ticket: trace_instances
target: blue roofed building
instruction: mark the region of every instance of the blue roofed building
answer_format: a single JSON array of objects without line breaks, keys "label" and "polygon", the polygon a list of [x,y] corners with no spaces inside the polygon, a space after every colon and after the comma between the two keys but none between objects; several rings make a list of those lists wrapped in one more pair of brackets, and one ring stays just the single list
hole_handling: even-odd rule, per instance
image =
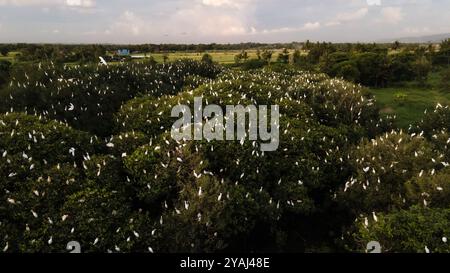
[{"label": "blue roofed building", "polygon": [[119,49],[117,52],[118,55],[121,56],[129,56],[130,54],[130,50],[128,49]]}]

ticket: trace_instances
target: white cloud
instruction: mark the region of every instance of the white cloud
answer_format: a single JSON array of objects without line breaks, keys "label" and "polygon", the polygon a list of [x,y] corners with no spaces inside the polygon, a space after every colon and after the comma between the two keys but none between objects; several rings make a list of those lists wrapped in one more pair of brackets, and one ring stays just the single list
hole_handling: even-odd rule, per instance
[{"label": "white cloud", "polygon": [[370,6],[381,6],[381,0],[367,0],[367,4]]},{"label": "white cloud", "polygon": [[0,0],[0,6],[4,6],[8,5],[15,6],[64,6],[79,8],[90,8],[95,6],[95,0]]},{"label": "white cloud", "polygon": [[320,22],[309,22],[307,23],[303,26],[302,30],[314,30],[320,28],[321,25]]},{"label": "white cloud", "polygon": [[112,26],[111,28],[106,30],[105,33],[108,34],[116,34],[118,35],[130,33],[135,36],[136,36],[140,35],[142,30],[145,26],[146,25],[144,21],[133,13],[133,12],[126,10],[128,11],[123,12],[121,16],[118,19]]},{"label": "white cloud", "polygon": [[[0,37],[1,41],[41,41],[78,42],[118,42],[125,43],[166,42],[187,43],[208,42],[227,43],[251,41],[274,42],[310,39],[340,41],[369,41],[391,37],[410,36],[405,33],[449,32],[447,19],[450,14],[450,1],[420,0],[328,0],[322,1],[302,0],[148,0],[107,1],[85,0],[0,0],[0,21],[4,23]],[[51,33],[56,29],[60,31],[59,35]]]},{"label": "white cloud", "polygon": [[206,6],[219,7],[228,7],[237,8],[239,9],[243,8],[252,2],[254,1],[252,0],[201,0],[201,3]]},{"label": "white cloud", "polygon": [[359,20],[365,17],[368,13],[369,9],[366,7],[365,7],[352,12],[338,14],[337,19],[339,22],[343,22]]},{"label": "white cloud", "polygon": [[398,23],[403,20],[404,15],[401,7],[386,7],[381,10],[381,14],[383,18],[383,21],[386,22],[395,24]]},{"label": "white cloud", "polygon": [[333,26],[337,26],[341,24],[341,22],[337,21],[330,21],[326,23],[325,26],[329,27]]},{"label": "white cloud", "polygon": [[[245,14],[233,13],[227,13],[220,10],[212,10],[206,9],[200,6],[197,6],[177,11],[170,19],[170,24],[173,24],[173,28],[182,28],[185,32],[192,33],[196,33],[203,36],[210,35],[242,35],[250,31],[250,26],[247,26],[246,18]],[[176,32],[176,29],[172,30]]]},{"label": "white cloud", "polygon": [[89,8],[95,6],[95,1],[93,0],[66,0],[66,5],[72,7],[78,7]]},{"label": "white cloud", "polygon": [[415,34],[413,35],[420,34],[427,34],[431,33],[431,29],[427,27],[406,27],[404,30],[405,33],[410,34]]},{"label": "white cloud", "polygon": [[4,5],[25,6],[32,6],[47,5],[51,5],[60,4],[64,1],[60,0],[0,0],[0,5]]},{"label": "white cloud", "polygon": [[151,39],[161,37],[184,35],[190,37],[219,37],[240,36],[255,33],[256,29],[247,25],[243,16],[232,14],[223,13],[219,11],[211,10],[201,6],[194,6],[187,9],[181,9],[173,13],[163,20],[156,20],[139,15],[131,11],[125,11],[111,27],[107,29],[104,33],[108,35],[120,36],[125,37],[131,35],[137,37]]},{"label": "white cloud", "polygon": [[340,25],[347,22],[355,21],[360,20],[366,17],[369,11],[368,7],[365,7],[349,12],[340,13],[333,19],[323,24],[327,27],[339,26]]},{"label": "white cloud", "polygon": [[286,27],[274,29],[266,29],[261,32],[261,33],[265,34],[282,33],[298,32],[303,31],[309,31],[319,29],[321,26],[320,22],[308,22],[303,25],[304,26],[298,27]]},{"label": "white cloud", "polygon": [[[190,5],[183,8],[179,8],[162,19],[149,16],[146,14],[128,10],[123,12],[115,22],[110,27],[102,32],[110,37],[121,37],[121,39],[127,39],[127,37],[133,37],[144,40],[160,40],[162,36],[164,40],[177,39],[181,35],[187,39],[198,39],[214,41],[233,41],[245,39],[251,36],[275,33],[306,32],[319,29],[322,25],[317,21],[311,21],[297,27],[288,26],[274,29],[262,29],[257,27],[258,22],[254,21],[253,6],[251,4],[253,0],[236,1],[232,0],[195,0],[197,4]],[[235,5],[247,5],[247,9],[234,9]],[[231,7],[233,10],[226,10]]]}]

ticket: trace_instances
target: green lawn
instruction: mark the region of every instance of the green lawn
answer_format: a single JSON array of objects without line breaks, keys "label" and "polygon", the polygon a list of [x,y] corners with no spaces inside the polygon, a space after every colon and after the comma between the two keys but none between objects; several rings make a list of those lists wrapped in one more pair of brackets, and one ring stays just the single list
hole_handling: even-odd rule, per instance
[{"label": "green lawn", "polygon": [[[211,55],[213,59],[213,61],[217,62],[221,64],[231,64],[235,62],[235,56],[242,51],[236,51],[228,50],[226,51],[211,51],[203,53],[195,52],[186,52],[164,53],[147,53],[146,56],[148,57],[152,56],[157,62],[163,62],[163,57],[166,53],[169,58],[168,61],[173,61],[181,59],[186,59],[201,60],[203,54],[207,53]],[[257,59],[257,50],[246,50],[250,59]],[[276,61],[278,55],[283,49],[276,49],[278,50],[273,50],[272,61]],[[134,56],[144,56],[144,53],[131,54]],[[293,53],[292,49],[289,53]]]},{"label": "green lawn", "polygon": [[437,103],[450,105],[450,90],[443,90],[438,87],[438,83],[440,80],[438,73],[432,73],[428,82],[429,87],[419,87],[414,83],[409,83],[402,87],[375,89],[371,89],[370,92],[375,96],[378,103],[382,109],[381,112],[386,115],[397,115],[397,125],[403,128],[408,128],[409,125],[417,121],[420,121],[423,116],[425,110],[428,109],[429,111],[434,109]]},{"label": "green lawn", "polygon": [[[163,61],[164,55],[167,55],[169,57],[168,61],[173,61],[181,59],[186,59],[201,60],[204,53],[184,52],[178,52],[174,53],[151,53],[147,54],[147,58],[151,56],[158,62],[162,63]],[[223,64],[227,64],[234,63],[234,59],[235,55],[239,54],[239,52],[227,51],[221,52],[208,52],[212,57],[214,61]],[[256,58],[256,53],[248,52],[251,59],[252,58]],[[142,54],[134,54],[137,55],[144,55]]]},{"label": "green lawn", "polygon": [[1,60],[3,60],[11,62],[15,59],[14,58],[9,56],[2,56],[1,54],[0,59]]},{"label": "green lawn", "polygon": [[5,60],[10,62],[13,63],[15,62],[15,56],[20,53],[18,52],[9,52],[7,55],[7,56],[0,55],[0,60]]}]

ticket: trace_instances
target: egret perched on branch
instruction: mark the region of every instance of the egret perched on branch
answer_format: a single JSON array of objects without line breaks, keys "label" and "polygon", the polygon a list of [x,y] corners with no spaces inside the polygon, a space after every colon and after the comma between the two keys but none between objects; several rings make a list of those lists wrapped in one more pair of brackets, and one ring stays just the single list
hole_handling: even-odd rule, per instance
[{"label": "egret perched on branch", "polygon": [[107,66],[108,66],[108,65],[104,58],[100,56],[99,58],[100,60],[100,64]]}]

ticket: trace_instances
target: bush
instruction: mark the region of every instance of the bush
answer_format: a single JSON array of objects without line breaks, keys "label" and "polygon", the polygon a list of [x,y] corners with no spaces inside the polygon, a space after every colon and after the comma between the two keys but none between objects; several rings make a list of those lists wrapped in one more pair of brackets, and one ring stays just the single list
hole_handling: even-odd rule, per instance
[{"label": "bush", "polygon": [[[13,67],[16,78],[13,85],[0,91],[0,106],[5,114],[0,115],[0,244],[9,252],[64,252],[67,242],[74,240],[82,243],[82,252],[186,252],[326,251],[347,249],[360,251],[366,239],[379,238],[390,250],[415,249],[424,242],[433,251],[447,251],[434,242],[445,222],[450,193],[448,163],[450,159],[447,108],[440,106],[410,131],[415,135],[392,131],[392,124],[380,118],[375,101],[362,86],[320,74],[299,71],[297,66],[278,64],[250,71],[225,70],[204,62],[185,61],[153,66],[132,63],[111,68],[94,67],[66,68],[45,64],[43,68]],[[191,105],[195,96],[202,96],[205,104],[232,105],[280,105],[280,145],[277,151],[263,153],[260,148],[262,141],[173,141],[168,135],[175,118],[170,118],[172,108],[179,104]],[[333,54],[343,71],[347,63],[358,67],[376,59],[373,53],[356,60],[347,60],[340,54]],[[412,234],[413,228],[423,228],[423,219],[433,220],[433,230]],[[378,224],[360,226],[373,212],[378,214]],[[100,138],[70,126],[93,132],[99,132]],[[403,239],[402,234],[410,235],[412,243]],[[397,235],[389,246],[390,233]],[[415,218],[411,225],[400,222]],[[336,238],[342,234],[345,240],[341,243]],[[321,45],[324,50],[333,47]]]},{"label": "bush", "polygon": [[444,166],[436,166],[438,171],[435,169],[426,173],[426,174],[421,177],[415,177],[411,180],[407,182],[405,186],[407,190],[406,200],[413,205],[418,205],[427,207],[438,208],[450,208],[450,170],[449,168],[439,171]]},{"label": "bush", "polygon": [[202,62],[209,64],[212,64],[213,63],[213,59],[211,55],[206,53],[202,56]]},{"label": "bush", "polygon": [[441,89],[446,92],[450,92],[450,69],[444,69],[440,74],[441,79],[440,86]]},{"label": "bush", "polygon": [[112,136],[108,141],[109,146],[108,153],[117,157],[125,157],[129,155],[135,151],[139,147],[145,144],[147,144],[152,140],[142,132],[130,131],[132,132],[127,132],[119,134],[120,135]]},{"label": "bush", "polygon": [[359,83],[369,86],[377,87],[381,87],[385,86],[387,81],[388,71],[387,67],[388,65],[387,56],[384,54],[368,52],[364,53],[357,54],[352,57],[352,60],[356,62],[358,69],[360,73],[360,79]]},{"label": "bush", "polygon": [[433,150],[431,145],[425,139],[418,137],[412,137],[406,134],[393,132],[379,137],[371,141],[365,141],[356,147],[351,156],[353,171],[352,177],[347,181],[342,189],[340,201],[351,211],[357,216],[359,213],[386,212],[396,209],[403,209],[408,208],[407,191],[405,183],[411,179],[429,173],[433,168],[437,168],[438,164],[431,161],[430,158],[438,157]]},{"label": "bush", "polygon": [[383,252],[392,253],[450,253],[450,247],[447,241],[448,234],[450,234],[450,209],[435,209],[414,207],[407,210],[378,215],[378,222],[371,220],[368,226],[364,226],[365,219],[363,218],[358,221],[357,230],[354,236],[356,244],[352,251],[364,252],[368,242],[372,241],[376,241],[380,242]]},{"label": "bush", "polygon": [[450,123],[450,106],[445,106],[437,105],[433,111],[429,111],[425,114],[423,119],[417,124],[415,131],[417,133],[423,132],[430,140],[434,134],[444,132],[449,132],[450,128],[449,129]]},{"label": "bush", "polygon": [[416,56],[411,53],[401,53],[399,54],[395,54],[389,57],[389,72],[390,76],[389,81],[392,82],[401,82],[415,80],[414,61],[416,60]]},{"label": "bush", "polygon": [[30,161],[30,164],[34,162],[45,165],[50,165],[67,162],[70,163],[81,163],[85,154],[93,154],[100,150],[97,139],[87,133],[75,130],[71,128],[67,125],[56,121],[48,121],[41,117],[27,115],[20,113],[11,113],[13,114],[0,115],[0,150],[11,155],[17,154]]},{"label": "bush", "polygon": [[177,181],[181,178],[179,175],[178,168],[181,163],[177,161],[180,156],[176,150],[173,141],[169,146],[166,141],[161,140],[147,145],[142,146],[135,151],[129,156],[123,159],[126,171],[131,175],[132,179],[131,183],[139,200],[144,203],[148,207],[152,205],[161,204],[165,200],[170,200],[172,195],[176,192]]},{"label": "bush", "polygon": [[407,94],[402,92],[399,92],[394,95],[394,98],[396,102],[399,106],[403,106],[404,105],[406,100],[407,100],[408,96]]},{"label": "bush", "polygon": [[334,76],[340,77],[346,80],[348,80],[354,82],[359,82],[360,80],[360,73],[355,62],[351,61],[344,61],[342,62],[337,64],[332,67],[332,69]]},{"label": "bush", "polygon": [[245,70],[251,70],[258,69],[262,68],[267,65],[267,62],[265,60],[259,59],[250,59],[252,60],[245,61],[241,66],[242,69]]},{"label": "bush", "polygon": [[188,103],[189,101],[193,102],[193,95],[185,92],[177,96],[164,96],[156,98],[147,96],[143,97],[138,97],[129,101],[121,107],[116,116],[116,131],[121,132],[141,131],[142,132],[149,137],[155,137],[167,131],[170,131],[173,123],[176,119],[172,118],[171,115],[172,108],[178,104]]},{"label": "bush", "polygon": [[413,63],[413,67],[415,74],[415,78],[418,82],[420,86],[424,86],[425,85],[427,80],[428,80],[428,76],[431,71],[432,67],[430,62],[425,58],[427,57],[421,57]]},{"label": "bush", "polygon": [[7,61],[1,60],[0,61],[0,87],[1,87],[9,81],[11,65],[11,63]]},{"label": "bush", "polygon": [[214,78],[223,70],[216,65],[186,60],[167,64],[155,66],[151,64],[141,63],[128,63],[117,66],[97,66],[89,65],[80,67],[60,66],[51,63],[38,65],[26,65],[15,67],[11,73],[11,78],[15,79],[12,85],[0,91],[0,111],[5,112],[12,108],[16,111],[27,112],[66,122],[76,129],[87,131],[100,136],[108,136],[112,134],[114,126],[114,115],[119,109],[122,104],[138,95],[150,95],[156,97],[164,95],[173,95],[177,93],[184,87],[186,78],[196,75],[208,78]]}]

